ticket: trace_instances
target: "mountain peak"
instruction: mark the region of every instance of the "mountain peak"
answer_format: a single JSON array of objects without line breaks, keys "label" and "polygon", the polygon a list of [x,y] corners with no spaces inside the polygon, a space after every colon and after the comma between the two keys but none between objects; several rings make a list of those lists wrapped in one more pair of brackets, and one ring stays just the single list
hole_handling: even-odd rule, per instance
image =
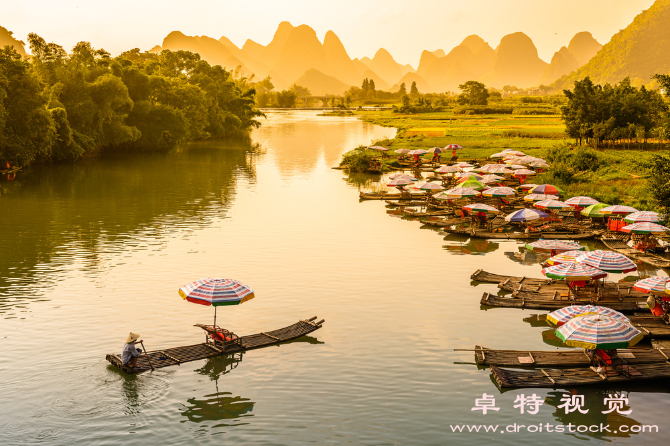
[{"label": "mountain peak", "polygon": [[580,66],[586,64],[603,46],[594,38],[590,32],[579,32],[571,40],[567,48],[574,56]]},{"label": "mountain peak", "polygon": [[467,36],[461,43],[460,46],[464,46],[469,48],[473,54],[480,50],[483,46],[488,45],[480,36],[475,34]]},{"label": "mountain peak", "polygon": [[380,60],[391,60],[389,61],[395,62],[395,61],[390,53],[385,49],[384,48],[380,48],[375,54],[372,60],[374,61],[375,59]]}]

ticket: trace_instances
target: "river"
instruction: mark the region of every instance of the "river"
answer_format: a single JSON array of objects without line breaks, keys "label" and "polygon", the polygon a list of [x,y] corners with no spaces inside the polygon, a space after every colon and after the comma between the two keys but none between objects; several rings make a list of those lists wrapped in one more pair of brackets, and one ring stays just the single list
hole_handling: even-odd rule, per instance
[{"label": "river", "polygon": [[[453,351],[480,345],[492,348],[555,349],[543,341],[544,328],[532,326],[522,318],[542,311],[479,308],[483,291],[496,291],[495,285],[473,285],[469,277],[478,267],[498,273],[539,277],[539,266],[518,260],[521,245],[513,241],[471,242],[457,237],[447,240],[417,223],[387,215],[383,202],[358,202],[358,185],[335,167],[344,151],[396,133],[394,129],[378,127],[349,117],[318,117],[314,111],[271,112],[249,141],[193,143],[164,154],[144,154],[30,168],[11,182],[0,182],[0,395],[0,444],[94,445],[209,444],[473,444],[582,444],[584,440],[633,444],[661,444],[670,401],[667,383],[619,388],[578,389],[574,393],[585,396],[589,414],[569,413],[557,407],[565,391],[542,389],[499,392],[485,369],[475,366],[472,352]],[[184,302],[176,292],[181,285],[206,276],[234,277],[255,289],[256,298],[239,306],[219,308],[217,322],[241,335],[276,329],[315,315],[326,320],[322,329],[294,342],[227,357],[209,359],[130,376],[107,364],[105,353],[119,353],[129,330],[140,333],[149,351],[203,341],[202,333],[193,323],[210,323],[213,309]],[[661,434],[585,433],[453,433],[454,426],[466,423],[498,425],[567,424],[658,425]],[[629,415],[602,414],[604,396],[615,391],[629,399]],[[514,399],[535,393],[544,401],[537,414],[520,414]],[[499,411],[485,414],[472,409],[484,393],[494,396]]]}]

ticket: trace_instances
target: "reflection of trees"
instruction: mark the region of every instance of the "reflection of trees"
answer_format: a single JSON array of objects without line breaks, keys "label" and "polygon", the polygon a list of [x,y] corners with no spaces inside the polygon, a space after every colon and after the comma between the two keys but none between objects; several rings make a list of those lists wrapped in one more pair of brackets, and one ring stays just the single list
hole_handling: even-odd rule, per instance
[{"label": "reflection of trees", "polygon": [[[553,414],[557,421],[561,422],[566,428],[565,434],[583,440],[588,440],[592,438],[601,439],[608,437],[630,437],[632,433],[620,432],[618,427],[625,424],[630,427],[641,424],[627,415],[620,414],[615,411],[606,415],[601,412],[610,408],[604,403],[604,399],[610,395],[628,397],[630,392],[624,391],[610,390],[603,388],[592,388],[580,387],[582,388],[563,391],[551,391],[545,400],[545,404],[556,408]],[[588,413],[583,414],[576,410],[568,414],[565,413],[565,409],[556,407],[562,405],[561,398],[565,395],[584,395],[584,405],[581,409],[588,409]],[[573,425],[610,425],[611,433],[604,432],[590,433],[567,432],[569,423]],[[629,406],[625,406],[622,411],[630,410]]]},{"label": "reflection of trees", "polygon": [[546,318],[546,315],[542,314],[534,314],[532,315],[527,317],[522,320],[527,323],[532,327],[549,327],[550,325]]},{"label": "reflection of trees", "polygon": [[550,257],[547,255],[528,250],[524,247],[519,247],[517,252],[504,252],[505,256],[514,261],[523,265],[536,265],[545,261]]},{"label": "reflection of trees", "polygon": [[[190,226],[207,225],[213,216],[218,216],[234,195],[236,177],[246,177],[250,182],[254,180],[253,149],[248,141],[216,143],[196,143],[165,153],[130,154],[75,164],[57,164],[32,167],[10,185],[5,185],[9,192],[2,197],[5,212],[0,213],[0,227],[3,235],[0,239],[0,312],[4,296],[27,295],[25,289],[18,294],[8,287],[32,282],[35,266],[41,263],[50,263],[50,269],[58,268],[63,263],[71,263],[75,251],[85,268],[96,269],[100,261],[100,253],[121,249],[131,243],[140,249],[144,239],[161,239],[164,233],[186,223]],[[58,260],[61,253],[65,253],[66,261]],[[42,274],[40,280],[46,280],[48,275]]]}]

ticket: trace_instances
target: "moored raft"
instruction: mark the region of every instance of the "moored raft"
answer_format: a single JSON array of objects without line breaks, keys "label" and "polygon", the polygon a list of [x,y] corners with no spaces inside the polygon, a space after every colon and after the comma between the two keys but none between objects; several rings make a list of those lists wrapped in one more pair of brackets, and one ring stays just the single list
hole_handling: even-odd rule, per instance
[{"label": "moored raft", "polygon": [[463,228],[451,228],[445,227],[444,232],[455,234],[460,234],[478,238],[493,239],[522,240],[548,239],[557,240],[581,240],[593,238],[599,235],[601,231],[590,231],[578,233],[566,232],[543,232],[539,231],[526,233],[524,232],[488,232],[483,229],[477,229],[469,227]]},{"label": "moored raft", "polygon": [[[487,349],[481,346],[475,346],[474,350],[476,363],[480,365],[506,367],[585,367],[591,366],[591,360],[582,349],[570,350],[546,351],[514,350]],[[617,356],[623,359],[629,364],[665,363],[670,355],[670,349],[617,349]]]},{"label": "moored raft", "polygon": [[656,254],[642,252],[627,245],[625,241],[615,235],[603,235],[599,238],[607,247],[609,249],[629,257],[651,265],[658,268],[670,268],[670,259],[661,256]]},{"label": "moored raft", "polygon": [[523,294],[513,297],[502,297],[485,292],[480,301],[481,305],[496,307],[519,308],[551,310],[556,310],[574,304],[587,304],[603,306],[619,311],[624,311],[628,312],[646,310],[646,300],[639,300],[631,298],[627,299],[622,299],[596,300],[592,298],[583,298],[579,297],[570,299],[570,296],[560,295],[549,297],[530,293],[529,295]]},{"label": "moored raft", "polygon": [[600,373],[589,367],[561,369],[511,370],[500,368],[496,366],[491,366],[492,376],[499,388],[544,388],[569,387],[587,385],[621,383],[648,380],[666,379],[670,378],[670,363],[665,362],[661,363],[637,364],[633,366],[624,366],[617,370],[611,369],[606,374]]},{"label": "moored raft", "polygon": [[214,343],[210,341],[197,344],[147,352],[139,357],[135,367],[130,367],[122,362],[119,354],[107,354],[106,359],[114,366],[127,373],[138,373],[155,369],[208,358],[210,357],[235,353],[282,343],[302,337],[322,327],[325,320],[314,322],[317,318],[316,316],[309,319],[302,320],[292,325],[280,329],[240,337],[234,340]]},{"label": "moored raft", "polygon": [[478,268],[471,276],[471,280],[487,283],[500,283],[509,280],[526,285],[534,285],[532,286],[551,284],[557,282],[553,279],[539,278],[530,278],[523,276],[515,276],[501,275],[488,272]]}]

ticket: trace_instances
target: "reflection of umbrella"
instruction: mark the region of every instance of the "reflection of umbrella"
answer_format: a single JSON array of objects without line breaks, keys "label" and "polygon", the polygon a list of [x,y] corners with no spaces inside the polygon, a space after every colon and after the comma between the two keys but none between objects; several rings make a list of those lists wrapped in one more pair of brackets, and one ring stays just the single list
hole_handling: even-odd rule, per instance
[{"label": "reflection of umbrella", "polygon": [[546,319],[555,325],[561,326],[573,318],[585,315],[590,315],[594,314],[601,315],[615,319],[625,323],[630,323],[630,320],[620,312],[611,309],[607,307],[591,305],[572,305],[552,312],[547,315]]},{"label": "reflection of umbrella", "polygon": [[570,251],[562,252],[548,259],[547,262],[550,265],[562,264],[567,263],[575,263],[578,256],[579,256],[585,253],[580,250],[572,250]]},{"label": "reflection of umbrella", "polygon": [[598,203],[589,206],[584,209],[580,213],[584,216],[594,218],[600,218],[605,216],[601,211],[602,209],[611,206],[604,203]]},{"label": "reflection of umbrella", "polygon": [[656,293],[660,294],[666,292],[666,288],[670,281],[670,277],[652,277],[639,280],[633,285],[633,290],[646,293]]},{"label": "reflection of umbrella", "polygon": [[522,198],[526,201],[535,201],[533,202],[548,200],[553,200],[558,199],[558,196],[554,195],[537,194],[531,193],[526,195]]},{"label": "reflection of umbrella", "polygon": [[461,171],[461,169],[455,166],[441,166],[441,167],[435,170],[435,172],[439,174],[443,174],[459,172]]},{"label": "reflection of umbrella", "polygon": [[204,278],[188,284],[179,289],[179,295],[184,299],[190,302],[215,307],[214,325],[216,325],[216,306],[238,305],[255,297],[253,290],[247,286],[235,280],[220,278]]},{"label": "reflection of umbrella", "polygon": [[541,252],[550,252],[554,251],[556,252],[571,251],[575,250],[579,251],[583,251],[585,247],[576,242],[572,241],[564,240],[553,240],[541,239],[530,243],[526,243],[526,248],[532,251]]},{"label": "reflection of umbrella", "polygon": [[659,213],[654,212],[645,211],[643,212],[635,212],[628,215],[623,219],[629,223],[637,223],[646,222],[655,223],[660,221]]},{"label": "reflection of umbrella", "polygon": [[546,218],[549,216],[545,213],[534,209],[521,209],[510,214],[505,217],[505,220],[509,222],[524,222],[529,221]]},{"label": "reflection of umbrella", "polygon": [[549,199],[540,201],[534,203],[534,206],[541,209],[571,209],[570,205],[569,205],[564,202],[556,200]]},{"label": "reflection of umbrella", "polygon": [[623,227],[620,229],[624,232],[636,234],[662,234],[670,228],[653,223],[635,223]]},{"label": "reflection of umbrella", "polygon": [[598,201],[590,197],[584,196],[576,196],[564,201],[565,203],[571,206],[576,207],[583,207],[592,205],[600,203]]},{"label": "reflection of umbrella", "polygon": [[543,184],[537,186],[530,191],[531,193],[536,194],[543,194],[560,195],[564,193],[561,189],[555,186],[547,184]]},{"label": "reflection of umbrella", "polygon": [[545,276],[550,278],[569,281],[581,281],[604,278],[607,277],[607,273],[596,268],[580,263],[566,263],[545,268],[541,271]]},{"label": "reflection of umbrella", "polygon": [[389,148],[375,145],[371,146],[368,146],[367,149],[379,151],[384,151],[384,152],[389,150]]},{"label": "reflection of umbrella", "polygon": [[630,206],[614,205],[615,206],[610,206],[603,208],[600,212],[605,215],[613,214],[618,215],[623,215],[638,212],[638,210]]},{"label": "reflection of umbrella", "polygon": [[586,252],[576,258],[576,262],[585,264],[604,271],[615,273],[627,273],[637,270],[637,266],[627,257],[622,254],[612,251],[596,250],[594,251]]},{"label": "reflection of umbrella", "polygon": [[614,349],[631,347],[639,342],[643,337],[642,333],[629,324],[616,319],[600,315],[588,315],[572,319],[556,330],[556,335],[569,346],[591,349]]},{"label": "reflection of umbrella", "polygon": [[483,192],[482,195],[486,197],[505,197],[514,196],[515,194],[514,190],[508,187],[493,187]]},{"label": "reflection of umbrella", "polygon": [[463,210],[469,213],[476,213],[480,212],[491,213],[499,213],[500,211],[496,208],[492,206],[486,204],[480,203],[473,203],[475,204],[470,204],[462,207]]}]

